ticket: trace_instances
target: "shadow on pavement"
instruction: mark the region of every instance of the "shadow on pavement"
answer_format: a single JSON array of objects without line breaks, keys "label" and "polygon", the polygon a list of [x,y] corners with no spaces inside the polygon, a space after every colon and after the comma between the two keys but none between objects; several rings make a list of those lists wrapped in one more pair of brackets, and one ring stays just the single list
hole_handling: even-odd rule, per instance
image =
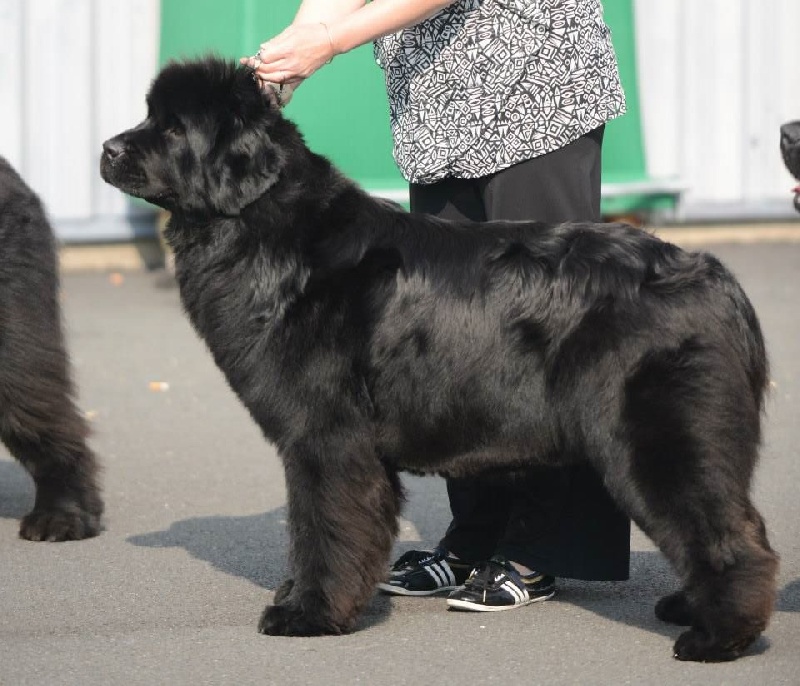
[{"label": "shadow on pavement", "polygon": [[233,576],[243,578],[267,590],[275,590],[286,576],[286,558],[288,543],[286,527],[286,508],[282,507],[268,513],[248,516],[219,516],[197,517],[174,522],[167,530],[131,536],[126,540],[136,546],[156,548],[181,547],[195,558],[207,562],[220,571]]},{"label": "shadow on pavement", "polygon": [[800,612],[800,577],[786,585],[783,589],[779,591],[778,600],[776,607],[776,611],[787,612]]},{"label": "shadow on pavement", "polygon": [[662,554],[656,551],[631,551],[630,578],[626,581],[587,581],[567,579],[559,579],[556,599],[590,611],[607,619],[633,626],[661,635],[676,638],[683,629],[662,622],[655,617],[654,607],[659,598],[678,589],[679,581]]},{"label": "shadow on pavement", "polygon": [[20,519],[32,509],[34,502],[34,488],[33,481],[23,467],[9,458],[8,460],[0,460],[0,518]]}]

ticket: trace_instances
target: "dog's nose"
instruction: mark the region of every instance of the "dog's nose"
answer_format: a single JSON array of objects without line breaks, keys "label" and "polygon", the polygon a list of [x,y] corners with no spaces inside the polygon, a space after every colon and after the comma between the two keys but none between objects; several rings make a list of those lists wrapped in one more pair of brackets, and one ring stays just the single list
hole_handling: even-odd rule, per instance
[{"label": "dog's nose", "polygon": [[116,137],[103,142],[103,149],[104,153],[108,158],[113,159],[117,157],[123,153],[125,149],[125,145],[119,137]]}]

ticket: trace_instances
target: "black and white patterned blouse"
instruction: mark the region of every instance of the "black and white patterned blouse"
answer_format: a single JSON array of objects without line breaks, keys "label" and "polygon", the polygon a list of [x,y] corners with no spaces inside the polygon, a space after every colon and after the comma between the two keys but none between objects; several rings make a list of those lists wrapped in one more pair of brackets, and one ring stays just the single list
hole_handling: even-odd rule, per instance
[{"label": "black and white patterned blouse", "polygon": [[459,0],[422,23],[375,41],[375,55],[386,76],[396,163],[408,182],[431,183],[447,177],[476,178],[559,148],[625,111],[625,102],[609,31],[603,20],[600,0]]}]

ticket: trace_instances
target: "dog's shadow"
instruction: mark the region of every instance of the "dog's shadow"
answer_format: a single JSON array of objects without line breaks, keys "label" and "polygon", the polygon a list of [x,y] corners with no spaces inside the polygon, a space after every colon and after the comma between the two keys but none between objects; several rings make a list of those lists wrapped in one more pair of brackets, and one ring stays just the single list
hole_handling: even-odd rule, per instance
[{"label": "dog's shadow", "polygon": [[20,519],[30,511],[34,505],[35,491],[33,480],[21,465],[0,453],[0,518]]},{"label": "dog's shadow", "polygon": [[182,548],[195,558],[206,562],[226,574],[244,579],[267,590],[274,591],[287,575],[285,562],[288,539],[286,528],[286,508],[282,507],[263,514],[243,516],[218,516],[196,517],[175,522],[166,530],[131,536],[126,540],[134,545],[153,548]]},{"label": "dog's shadow", "polygon": [[800,577],[785,585],[783,589],[779,592],[776,610],[783,612],[800,612]]},{"label": "dog's shadow", "polygon": [[[286,561],[288,547],[287,510],[285,506],[263,514],[243,516],[220,516],[196,517],[175,522],[166,530],[131,536],[126,540],[134,545],[155,548],[179,547],[184,549],[195,558],[210,564],[216,569],[232,576],[242,578],[268,591],[274,591],[288,576]],[[376,595],[362,615],[356,630],[362,629],[385,621],[390,612],[390,601],[385,597]]]}]

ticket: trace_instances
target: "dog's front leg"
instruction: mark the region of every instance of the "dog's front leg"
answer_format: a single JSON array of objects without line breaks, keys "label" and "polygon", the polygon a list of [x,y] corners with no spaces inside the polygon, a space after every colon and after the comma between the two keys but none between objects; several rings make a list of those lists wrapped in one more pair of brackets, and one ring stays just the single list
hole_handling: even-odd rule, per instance
[{"label": "dog's front leg", "polygon": [[291,581],[282,585],[273,605],[266,608],[259,623],[260,632],[273,635],[306,635],[341,634],[352,629],[361,611],[373,595],[376,584],[383,579],[391,547],[396,534],[401,492],[397,476],[384,467],[370,444],[354,446],[352,441],[327,443],[325,450],[311,449],[294,450],[284,457],[289,505]]}]

